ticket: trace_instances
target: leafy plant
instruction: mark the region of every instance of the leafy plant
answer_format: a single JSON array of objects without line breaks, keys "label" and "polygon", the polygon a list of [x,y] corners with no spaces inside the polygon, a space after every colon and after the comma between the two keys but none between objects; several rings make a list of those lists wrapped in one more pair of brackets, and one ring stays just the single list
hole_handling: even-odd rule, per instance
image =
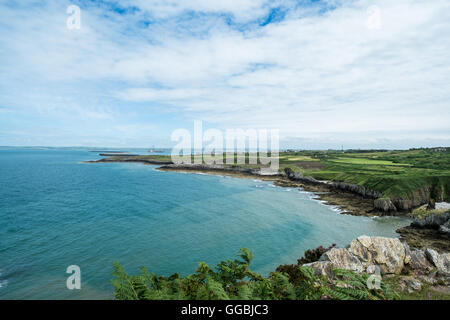
[{"label": "leafy plant", "polygon": [[[389,286],[382,282],[379,289],[369,289],[366,284],[369,276],[365,274],[357,274],[350,271],[337,269],[333,270],[333,279],[329,279],[322,276],[316,276],[312,268],[299,265],[294,265],[289,266],[290,273],[279,271],[281,266],[267,277],[251,271],[249,267],[253,257],[252,253],[244,247],[238,254],[239,258],[220,262],[214,270],[202,261],[194,274],[182,277],[178,274],[174,274],[168,277],[158,276],[154,273],[150,273],[144,268],[140,268],[140,274],[131,276],[126,273],[119,263],[115,262],[112,283],[115,289],[114,298],[121,300],[181,300],[185,299],[196,300],[226,300],[230,299],[249,300],[307,300],[330,299],[342,300],[353,299],[396,299],[396,295]],[[298,264],[305,259],[314,259],[326,248],[320,247],[314,250],[310,250],[307,257],[298,260]]]},{"label": "leafy plant", "polygon": [[320,246],[315,249],[309,249],[304,252],[304,257],[298,259],[296,265],[281,265],[275,270],[278,272],[283,272],[288,274],[290,281],[295,284],[303,277],[303,274],[300,272],[299,267],[305,264],[314,262],[319,260],[323,253],[335,247],[337,244],[333,244],[327,248]]}]

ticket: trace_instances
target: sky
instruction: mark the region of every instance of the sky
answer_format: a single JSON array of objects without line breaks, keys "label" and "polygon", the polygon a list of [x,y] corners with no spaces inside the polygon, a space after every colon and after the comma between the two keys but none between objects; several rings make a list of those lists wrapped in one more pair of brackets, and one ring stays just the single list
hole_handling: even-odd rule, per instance
[{"label": "sky", "polygon": [[[171,147],[176,143],[170,140],[173,130],[184,128],[192,131],[194,120],[202,121],[204,128],[229,129],[279,129],[281,148],[315,149],[342,148],[398,148],[450,146],[450,2],[446,0],[346,0],[273,0],[141,0],[103,1],[83,0],[61,1],[1,0],[0,5],[0,145],[6,146]],[[80,29],[68,28],[67,21],[73,14],[66,9],[72,4],[80,8]]]}]

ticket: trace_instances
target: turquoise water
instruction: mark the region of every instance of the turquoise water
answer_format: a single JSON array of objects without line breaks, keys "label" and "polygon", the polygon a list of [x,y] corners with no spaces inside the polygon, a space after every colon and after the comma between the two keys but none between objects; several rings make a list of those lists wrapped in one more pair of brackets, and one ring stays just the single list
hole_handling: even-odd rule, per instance
[{"label": "turquoise water", "polygon": [[[311,198],[311,194],[294,189],[274,187],[270,182],[208,175],[156,171],[156,167],[139,164],[84,164],[80,161],[98,159],[97,155],[84,150],[56,149],[43,150],[31,149],[1,149],[0,155],[0,299],[107,299],[112,297],[111,274],[113,261],[119,261],[129,273],[136,273],[141,265],[163,276],[178,272],[186,274],[194,271],[200,260],[213,265],[226,258],[234,258],[240,247],[248,247],[255,255],[252,269],[266,274],[282,263],[294,263],[306,249],[333,243],[344,245],[359,235],[397,236],[393,230],[409,222],[396,218],[371,218],[343,215]],[[77,265],[81,268],[82,290],[67,290],[65,269],[70,265]]]}]

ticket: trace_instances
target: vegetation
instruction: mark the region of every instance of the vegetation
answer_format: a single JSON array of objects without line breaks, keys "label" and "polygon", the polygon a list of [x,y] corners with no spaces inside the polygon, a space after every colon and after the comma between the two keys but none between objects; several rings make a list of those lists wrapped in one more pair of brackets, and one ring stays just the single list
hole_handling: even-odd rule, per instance
[{"label": "vegetation", "polygon": [[[345,300],[361,300],[365,299],[376,300],[384,300],[397,299],[398,295],[387,285],[382,282],[379,290],[368,288],[366,283],[369,276],[365,274],[357,274],[349,271],[338,269],[333,270],[335,280],[331,281],[322,276],[315,276],[313,269],[297,265],[295,280],[286,273],[278,271],[270,273],[269,277],[264,277],[249,268],[253,255],[249,250],[244,248],[239,251],[239,259],[223,261],[214,270],[205,263],[201,263],[194,274],[182,277],[178,274],[174,274],[168,277],[159,276],[142,268],[139,275],[129,276],[119,264],[114,262],[113,284],[115,288],[114,298],[122,300],[185,300],[226,300],[231,299],[254,300],[317,300],[322,299]],[[315,257],[324,248],[310,251],[310,258]]]},{"label": "vegetation", "polygon": [[280,265],[275,271],[287,274],[291,283],[298,283],[303,277],[300,267],[305,264],[311,263],[319,260],[323,253],[336,246],[336,243],[327,248],[321,246],[317,247],[319,248],[306,250],[303,257],[297,260],[297,265]]},{"label": "vegetation", "polygon": [[[301,172],[306,176],[311,176],[316,179],[338,181],[356,184],[369,189],[381,192],[383,197],[408,199],[413,197],[415,192],[422,188],[429,188],[431,192],[431,197],[439,201],[450,201],[450,148],[426,148],[422,149],[398,150],[389,151],[385,150],[349,150],[341,151],[333,150],[311,151],[287,151],[279,153],[280,173],[287,168],[293,172]],[[237,166],[253,168],[262,166],[258,153],[245,153],[243,164],[237,163],[237,156],[235,152],[234,157]],[[171,157],[166,155],[135,156],[136,160],[146,160],[171,161]],[[212,159],[208,156],[203,154],[203,162]],[[201,157],[201,155],[192,156],[192,160]],[[222,159],[226,159],[225,152]],[[251,159],[258,164],[251,163]]]},{"label": "vegetation", "polygon": [[442,214],[450,210],[445,208],[441,209],[427,209],[427,205],[424,205],[420,207],[414,210],[413,209],[412,216],[415,218],[422,219],[432,214]]},{"label": "vegetation", "polygon": [[[441,201],[450,200],[450,148],[434,148],[430,149],[415,149],[399,151],[356,150],[336,151],[294,151],[283,153],[280,159],[280,168],[288,167],[294,171],[299,171],[306,175],[322,180],[329,180],[346,182],[356,184],[382,193],[384,197],[397,198],[410,198],[420,188],[427,187],[431,189],[432,197]],[[314,159],[318,159],[321,166],[313,166],[308,162],[301,161],[294,163],[285,160],[299,155],[308,156]]]}]

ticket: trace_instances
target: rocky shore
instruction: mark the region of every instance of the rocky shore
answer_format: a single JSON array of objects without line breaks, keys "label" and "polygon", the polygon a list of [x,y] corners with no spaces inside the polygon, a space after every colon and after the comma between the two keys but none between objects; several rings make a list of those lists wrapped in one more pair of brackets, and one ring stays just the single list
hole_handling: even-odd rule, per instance
[{"label": "rocky shore", "polygon": [[339,206],[344,213],[355,215],[377,216],[384,215],[405,215],[412,211],[413,209],[430,201],[430,192],[429,188],[425,186],[416,191],[409,199],[392,199],[383,197],[381,192],[365,188],[355,184],[331,181],[321,181],[308,176],[303,176],[302,172],[294,172],[287,170],[270,174],[263,173],[259,167],[253,168],[225,165],[187,164],[175,164],[171,161],[163,161],[137,157],[108,157],[94,161],[86,161],[90,163],[125,162],[139,162],[144,164],[161,165],[159,170],[193,172],[204,172],[212,174],[228,174],[232,175],[256,177],[275,181],[276,185],[290,187],[300,187],[308,191],[315,192],[321,200],[331,205]]},{"label": "rocky shore", "polygon": [[411,293],[425,290],[433,290],[450,297],[450,253],[446,252],[440,253],[430,248],[426,248],[422,250],[410,247],[407,243],[395,238],[361,236],[354,240],[345,248],[333,248],[323,253],[319,260],[305,265],[314,269],[317,275],[322,275],[333,281],[333,268],[349,270],[359,273],[365,273],[374,275],[373,280],[381,279],[394,284],[397,290],[404,291]]},{"label": "rocky shore", "polygon": [[387,214],[374,208],[374,200],[379,194],[373,191],[367,190],[359,186],[350,184],[327,181],[320,181],[310,177],[305,177],[300,173],[291,174],[283,172],[269,175],[267,174],[262,174],[260,168],[244,168],[237,166],[211,165],[179,164],[168,164],[158,168],[159,170],[168,171],[191,172],[200,172],[214,174],[226,174],[241,177],[255,178],[274,181],[274,184],[281,187],[302,188],[303,190],[312,192],[316,194],[318,199],[329,205],[337,206],[345,214],[369,216],[377,216]]},{"label": "rocky shore", "polygon": [[[181,164],[183,165],[170,164],[159,167],[160,170],[191,172],[204,172],[212,174],[230,174],[241,177],[257,177],[261,179],[274,181],[275,185],[283,187],[291,187],[298,188],[315,193],[319,199],[328,205],[338,206],[342,213],[356,215],[372,216],[389,215],[405,215],[411,208],[407,205],[403,205],[402,210],[398,210],[396,206],[392,203],[390,199],[380,199],[381,193],[366,189],[359,186],[340,182],[324,181],[320,181],[310,177],[305,177],[300,173],[285,172],[281,174],[267,175],[261,175],[259,169],[255,168],[227,167],[221,166]],[[404,241],[413,247],[420,248],[428,248],[440,251],[450,252],[450,227],[450,212],[444,215],[431,215],[423,220],[415,219],[411,225],[397,230]],[[388,202],[388,208],[383,208]]]},{"label": "rocky shore", "polygon": [[214,174],[221,174],[246,175],[268,178],[274,180],[276,185],[288,187],[299,187],[317,194],[321,200],[331,205],[339,206],[344,213],[355,215],[377,216],[386,215],[397,216],[406,215],[416,208],[431,201],[430,194],[431,191],[424,187],[418,190],[408,199],[399,198],[393,199],[383,197],[381,192],[365,188],[355,184],[331,181],[321,181],[309,176],[305,176],[300,172],[293,172],[288,170],[270,175],[265,174],[258,168],[248,168],[236,166],[216,165],[176,164],[166,164],[159,168],[162,170],[208,172]]},{"label": "rocky shore", "polygon": [[442,251],[450,252],[450,211],[438,214],[431,214],[421,219],[417,218],[410,224],[412,225],[396,230],[406,242],[413,247],[422,248],[427,247]]},{"label": "rocky shore", "polygon": [[[417,204],[421,204],[426,199],[425,192],[417,192],[423,196],[416,198],[422,200],[409,200],[381,198],[381,193],[348,183],[328,181],[320,181],[310,177],[306,177],[298,172],[284,172],[272,174],[262,174],[260,168],[248,168],[237,166],[182,164],[174,164],[170,161],[163,161],[147,159],[140,159],[136,157],[120,157],[116,158],[106,158],[94,161],[86,161],[90,163],[131,162],[137,162],[150,165],[161,165],[158,169],[163,171],[196,172],[221,175],[225,174],[243,178],[249,178],[273,181],[276,186],[298,188],[315,193],[324,204],[336,206],[340,209],[341,213],[362,216],[405,215]],[[413,247],[434,249],[440,251],[450,251],[450,234],[441,231],[450,229],[448,219],[437,225],[438,218],[434,217],[421,222],[415,221],[410,225],[397,231],[407,243]]]}]

